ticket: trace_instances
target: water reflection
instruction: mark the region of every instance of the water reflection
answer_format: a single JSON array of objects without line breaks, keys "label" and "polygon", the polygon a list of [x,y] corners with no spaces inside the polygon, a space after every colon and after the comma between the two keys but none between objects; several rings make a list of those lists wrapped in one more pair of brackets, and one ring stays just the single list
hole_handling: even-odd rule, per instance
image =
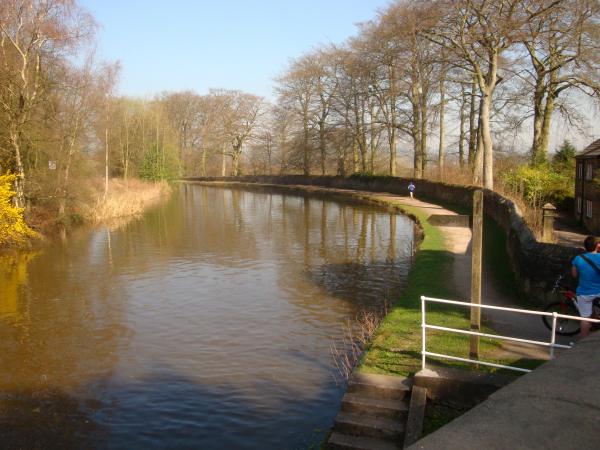
[{"label": "water reflection", "polygon": [[[4,277],[0,307],[0,432],[10,424],[16,442],[46,435],[48,417],[60,416],[65,433],[62,448],[94,446],[116,448],[307,448],[321,438],[337,412],[342,388],[334,382],[330,351],[331,342],[341,340],[343,322],[397,294],[405,278],[414,231],[410,220],[378,210],[316,198],[186,185],[167,203],[117,231],[102,230],[49,248],[35,258],[23,259],[22,269]],[[39,410],[49,413],[38,421],[31,398],[46,398]]]}]

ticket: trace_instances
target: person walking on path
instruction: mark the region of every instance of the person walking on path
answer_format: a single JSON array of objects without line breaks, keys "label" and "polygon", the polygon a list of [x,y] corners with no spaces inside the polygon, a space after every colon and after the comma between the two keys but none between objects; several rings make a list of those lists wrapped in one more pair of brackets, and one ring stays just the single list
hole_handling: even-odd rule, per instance
[{"label": "person walking on path", "polygon": [[415,185],[414,185],[412,181],[411,180],[408,186],[408,189],[411,199],[414,198]]},{"label": "person walking on path", "polygon": [[[578,286],[576,291],[577,297],[576,305],[582,318],[592,318],[593,314],[593,300],[600,295],[600,253],[598,253],[598,244],[594,236],[587,236],[584,241],[585,253],[575,257],[572,262],[572,273],[573,277],[578,278]],[[588,335],[592,325],[591,323],[581,321],[581,337],[585,337]]]}]

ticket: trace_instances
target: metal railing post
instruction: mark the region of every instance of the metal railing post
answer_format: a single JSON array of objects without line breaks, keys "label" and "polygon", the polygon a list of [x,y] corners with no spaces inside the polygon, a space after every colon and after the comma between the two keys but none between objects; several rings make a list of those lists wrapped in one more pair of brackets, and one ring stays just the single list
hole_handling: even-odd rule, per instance
[{"label": "metal railing post", "polygon": [[556,339],[556,333],[557,313],[553,311],[552,331],[551,329],[552,336],[551,334],[550,359],[554,359],[554,346]]},{"label": "metal railing post", "polygon": [[422,322],[422,364],[422,370],[426,369],[426,318],[425,297],[421,295]]}]

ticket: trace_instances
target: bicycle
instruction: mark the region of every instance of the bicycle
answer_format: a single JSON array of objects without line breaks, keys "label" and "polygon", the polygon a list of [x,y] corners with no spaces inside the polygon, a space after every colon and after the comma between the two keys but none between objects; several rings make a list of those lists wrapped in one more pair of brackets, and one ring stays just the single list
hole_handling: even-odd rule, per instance
[{"label": "bicycle", "polygon": [[[544,312],[555,312],[563,315],[580,316],[576,303],[576,293],[571,289],[562,287],[560,284],[562,277],[561,275],[556,281],[554,286],[551,292],[558,292],[563,295],[563,299],[550,303],[545,307]],[[580,333],[580,321],[571,319],[561,318],[557,318],[556,323],[556,333],[563,336],[572,336]],[[596,317],[600,317],[600,296],[593,300],[593,310]],[[542,320],[544,324],[548,329],[552,330],[553,317],[549,316],[542,316]],[[592,330],[600,329],[600,324],[594,323],[592,326]]]}]

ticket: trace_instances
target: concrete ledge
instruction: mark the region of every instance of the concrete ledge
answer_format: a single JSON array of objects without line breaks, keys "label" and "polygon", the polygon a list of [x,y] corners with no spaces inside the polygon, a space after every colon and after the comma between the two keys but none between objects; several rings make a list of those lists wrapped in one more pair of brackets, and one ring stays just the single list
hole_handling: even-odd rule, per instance
[{"label": "concrete ledge", "polygon": [[555,449],[564,448],[591,449],[598,448],[600,436],[600,356],[600,333],[595,333],[558,357],[494,393],[485,401],[449,424],[414,444],[410,449],[514,449]]},{"label": "concrete ledge", "polygon": [[466,215],[449,215],[433,214],[428,218],[428,222],[432,225],[437,226],[453,227],[457,227],[470,228],[470,216]]},{"label": "concrete ledge", "polygon": [[427,389],[428,398],[435,401],[440,400],[448,401],[466,408],[470,408],[482,402],[494,392],[514,381],[516,377],[508,375],[493,374],[449,368],[436,367],[434,366],[417,373],[414,378],[414,384]]}]

